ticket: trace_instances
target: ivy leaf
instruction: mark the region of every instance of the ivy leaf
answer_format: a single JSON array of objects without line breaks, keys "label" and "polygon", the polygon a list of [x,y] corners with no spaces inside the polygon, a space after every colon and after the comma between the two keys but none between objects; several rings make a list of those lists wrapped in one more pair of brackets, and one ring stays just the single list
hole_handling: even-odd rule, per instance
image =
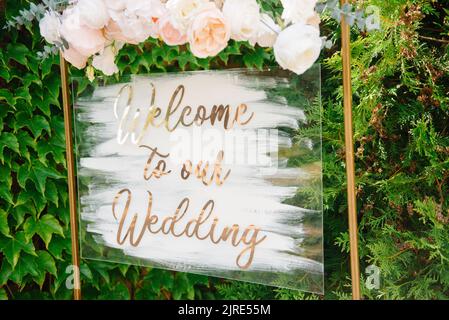
[{"label": "ivy leaf", "polygon": [[5,183],[0,183],[0,198],[6,200],[8,203],[13,204],[14,204],[13,196],[11,192],[10,187]]},{"label": "ivy leaf", "polygon": [[130,294],[128,288],[121,282],[119,282],[112,288],[106,292],[103,292],[100,296],[101,299],[114,300],[129,300],[130,298]]},{"label": "ivy leaf", "polygon": [[7,47],[7,54],[9,58],[16,61],[21,64],[27,68],[28,68],[28,61],[27,57],[30,53],[29,49],[23,44],[21,43],[9,43]]},{"label": "ivy leaf", "polygon": [[4,259],[1,266],[0,273],[0,286],[2,286],[6,284],[12,272],[13,271],[11,266],[6,259]]},{"label": "ivy leaf", "polygon": [[80,267],[80,273],[85,276],[88,280],[92,280],[93,279],[93,275],[90,269],[87,264],[82,264]]},{"label": "ivy leaf", "polygon": [[48,252],[41,250],[37,252],[38,256],[36,260],[36,263],[38,267],[38,274],[32,278],[35,280],[35,281],[40,287],[42,290],[42,286],[45,280],[46,274],[47,272],[55,276],[57,276],[57,271],[54,259],[52,257]]},{"label": "ivy leaf", "polygon": [[[12,214],[16,222],[16,228],[18,228],[24,221],[26,215],[29,214],[33,216],[37,215],[36,214],[36,210],[33,204],[30,199],[30,202],[25,203],[17,206],[13,209]],[[21,195],[26,193],[22,192]]]},{"label": "ivy leaf", "polygon": [[184,51],[177,58],[179,66],[182,70],[185,70],[187,65],[188,64],[192,64],[196,65],[197,64],[197,60],[190,52],[186,51]]},{"label": "ivy leaf", "polygon": [[51,136],[51,131],[50,126],[48,122],[43,116],[37,115],[32,118],[29,126],[35,138],[39,138],[41,135],[43,130],[46,130],[49,135]]},{"label": "ivy leaf", "polygon": [[0,159],[3,164],[4,162],[4,155],[3,157],[4,148],[6,147],[15,152],[19,154],[20,154],[19,148],[19,144],[17,138],[11,133],[7,132],[3,132],[0,136]]},{"label": "ivy leaf", "polygon": [[47,155],[49,154],[53,155],[54,160],[59,164],[65,164],[66,160],[65,155],[65,142],[61,141],[56,137],[53,137],[48,140],[37,143],[37,150],[39,159],[44,165],[47,161]]},{"label": "ivy leaf", "polygon": [[34,252],[34,256],[28,255],[29,254],[22,255],[10,276],[10,279],[22,287],[24,286],[23,282],[23,278],[28,275],[30,275],[34,278],[39,276],[39,266],[38,266],[35,258],[36,254]]},{"label": "ivy leaf", "polygon": [[36,150],[36,143],[34,139],[30,136],[28,132],[24,130],[20,130],[16,135],[18,139],[19,143],[19,146],[20,154],[24,157],[29,161],[31,161],[30,157],[30,153],[28,148],[31,148],[32,150]]},{"label": "ivy leaf", "polygon": [[38,219],[38,220],[33,217],[29,217],[25,222],[23,227],[25,235],[27,239],[31,239],[36,233],[41,237],[45,244],[47,249],[54,233],[64,237],[63,230],[56,218],[49,214],[46,214]]},{"label": "ivy leaf", "polygon": [[15,90],[14,94],[16,102],[21,99],[25,101],[26,101],[27,105],[32,105],[32,98],[30,93],[28,87],[21,87],[16,90]]},{"label": "ivy leaf", "polygon": [[47,77],[51,72],[51,69],[52,67],[55,63],[55,57],[50,57],[42,61],[41,65],[40,63],[41,73],[41,79],[43,79]]},{"label": "ivy leaf", "polygon": [[0,286],[2,286],[6,284],[7,283],[12,272],[12,268],[8,261],[5,260],[7,259],[3,259],[2,266],[2,267],[0,270]]},{"label": "ivy leaf", "polygon": [[39,86],[43,85],[38,75],[32,73],[28,73],[22,78],[23,86],[28,87],[33,83]]},{"label": "ivy leaf", "polygon": [[7,212],[2,209],[0,209],[0,233],[8,237],[11,237],[8,222],[8,216]]},{"label": "ivy leaf", "polygon": [[9,82],[10,78],[10,74],[9,74],[8,70],[2,68],[1,70],[0,68],[0,78],[4,79],[7,82]]},{"label": "ivy leaf", "polygon": [[58,191],[56,186],[54,182],[50,180],[49,179],[46,183],[46,187],[45,194],[46,198],[55,204],[55,205],[57,208],[59,204],[58,197]]},{"label": "ivy leaf", "polygon": [[63,238],[58,236],[54,237],[53,237],[52,241],[49,243],[48,250],[55,258],[59,260],[63,260],[63,256],[62,255],[64,250],[68,252],[70,248],[70,239]]},{"label": "ivy leaf", "polygon": [[54,98],[57,102],[59,98],[60,86],[61,85],[59,77],[50,77],[52,78],[47,79],[45,83],[46,87],[53,98]]},{"label": "ivy leaf", "polygon": [[47,178],[51,178],[58,179],[64,178],[64,176],[62,175],[52,167],[45,167],[41,162],[37,161],[33,161],[30,166],[23,166],[19,169],[18,176],[17,175],[19,185],[23,188],[27,187],[26,186],[26,182],[31,179],[35,185],[36,189],[43,195],[45,195],[45,189]]},{"label": "ivy leaf", "polygon": [[11,265],[14,268],[18,262],[20,255],[21,251],[25,252],[32,255],[36,255],[33,243],[28,240],[23,231],[16,233],[14,238],[7,238],[2,242],[0,238],[0,243],[2,243],[3,251],[4,256],[5,255],[6,259]]},{"label": "ivy leaf", "polygon": [[0,88],[0,101],[3,100],[7,102],[9,106],[13,107],[15,105],[15,101],[14,97],[12,93],[6,89]]}]

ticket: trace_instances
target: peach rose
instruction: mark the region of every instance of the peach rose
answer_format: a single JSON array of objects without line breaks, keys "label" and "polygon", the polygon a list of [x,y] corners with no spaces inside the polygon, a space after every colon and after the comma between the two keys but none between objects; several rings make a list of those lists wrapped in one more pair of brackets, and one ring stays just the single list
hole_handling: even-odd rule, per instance
[{"label": "peach rose", "polygon": [[103,34],[102,30],[94,29],[82,24],[78,12],[74,10],[66,10],[65,14],[64,14],[60,30],[61,36],[69,43],[69,47],[73,47],[77,52],[83,56],[90,56],[99,52],[105,47],[106,40]]},{"label": "peach rose", "polygon": [[226,21],[223,14],[218,8],[214,7],[215,8],[208,8],[200,12],[194,17],[188,30],[188,37],[191,51],[197,58],[204,58],[217,55],[220,52],[226,47],[230,38],[230,26]]},{"label": "peach rose", "polygon": [[64,49],[63,54],[64,59],[70,63],[75,67],[79,69],[83,69],[86,65],[87,63],[88,57],[84,56],[78,52],[75,48],[71,47],[67,48],[69,49]]},{"label": "peach rose", "polygon": [[159,34],[163,41],[168,45],[174,46],[175,45],[182,45],[187,43],[187,35],[180,30],[176,28],[173,23],[169,14],[167,14],[161,18],[158,22],[159,30]]},{"label": "peach rose", "polygon": [[111,19],[108,24],[105,28],[105,35],[108,40],[113,40],[127,43],[137,45],[139,42],[136,40],[125,35],[120,27],[117,23],[117,22],[112,19]]}]

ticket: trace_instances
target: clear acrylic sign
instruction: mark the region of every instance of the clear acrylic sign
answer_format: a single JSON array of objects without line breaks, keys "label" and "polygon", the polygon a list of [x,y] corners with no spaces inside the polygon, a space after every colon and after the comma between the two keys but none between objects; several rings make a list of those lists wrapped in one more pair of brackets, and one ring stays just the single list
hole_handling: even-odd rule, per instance
[{"label": "clear acrylic sign", "polygon": [[277,69],[261,71],[233,70],[133,76],[124,81],[87,87],[75,99],[75,124],[81,245],[81,257],[105,261],[150,266],[315,292],[323,292],[322,201],[320,104],[320,69],[316,66],[303,75],[298,76]]}]

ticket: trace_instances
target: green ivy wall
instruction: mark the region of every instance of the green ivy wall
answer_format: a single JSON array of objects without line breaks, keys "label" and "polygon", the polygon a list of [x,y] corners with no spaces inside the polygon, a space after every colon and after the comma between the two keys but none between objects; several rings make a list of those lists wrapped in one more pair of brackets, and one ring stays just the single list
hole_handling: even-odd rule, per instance
[{"label": "green ivy wall", "polygon": [[[372,264],[380,268],[380,289],[367,290],[363,285],[363,293],[366,299],[449,299],[449,133],[449,2],[425,0],[364,0],[357,3],[377,5],[381,10],[383,30],[366,34],[353,31],[352,44],[357,183],[361,269]],[[40,62],[35,56],[44,44],[36,24],[18,30],[0,32],[0,299],[71,299],[71,291],[66,288],[67,268],[71,260],[63,117],[61,102],[58,56]],[[338,26],[335,21],[323,18],[322,33],[335,39],[335,45],[322,56],[324,172],[324,214],[326,293],[324,297],[288,290],[167,271],[83,260],[82,267],[83,297],[88,299],[345,299],[350,297],[348,258],[349,239],[347,234],[341,72]],[[234,43],[214,59],[197,59],[183,48],[165,46],[155,39],[141,45],[125,47],[120,53],[118,64],[122,74],[227,68],[243,66],[259,68],[275,64],[271,50],[252,47],[244,43]],[[27,0],[0,1],[2,22],[30,4]],[[279,11],[278,0],[263,0],[265,10]],[[81,71],[71,69],[72,76],[83,76]]]}]

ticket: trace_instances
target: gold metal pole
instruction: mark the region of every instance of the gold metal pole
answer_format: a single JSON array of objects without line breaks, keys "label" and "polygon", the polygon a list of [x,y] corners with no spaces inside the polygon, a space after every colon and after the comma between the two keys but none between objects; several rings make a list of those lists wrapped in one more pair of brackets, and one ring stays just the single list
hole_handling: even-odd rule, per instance
[{"label": "gold metal pole", "polygon": [[70,103],[69,94],[68,71],[66,62],[61,52],[60,53],[60,67],[62,91],[65,131],[66,147],[66,153],[68,177],[69,206],[70,210],[71,245],[72,247],[72,264],[74,268],[74,300],[81,300],[80,264],[79,258],[77,214],[76,207],[76,193],[75,184],[74,165],[73,150],[72,127],[71,107]]},{"label": "gold metal pole", "polygon": [[[355,172],[353,134],[352,107],[351,63],[350,40],[350,27],[346,22],[344,16],[342,16],[341,24],[342,44],[343,83],[344,101],[344,116],[345,138],[346,169],[347,177],[348,218],[349,222],[350,254],[351,273],[352,283],[352,294],[353,300],[360,300],[361,296],[360,291],[360,273],[359,266],[358,243],[357,211],[356,206]],[[348,0],[341,0],[341,5],[348,3]]]}]

